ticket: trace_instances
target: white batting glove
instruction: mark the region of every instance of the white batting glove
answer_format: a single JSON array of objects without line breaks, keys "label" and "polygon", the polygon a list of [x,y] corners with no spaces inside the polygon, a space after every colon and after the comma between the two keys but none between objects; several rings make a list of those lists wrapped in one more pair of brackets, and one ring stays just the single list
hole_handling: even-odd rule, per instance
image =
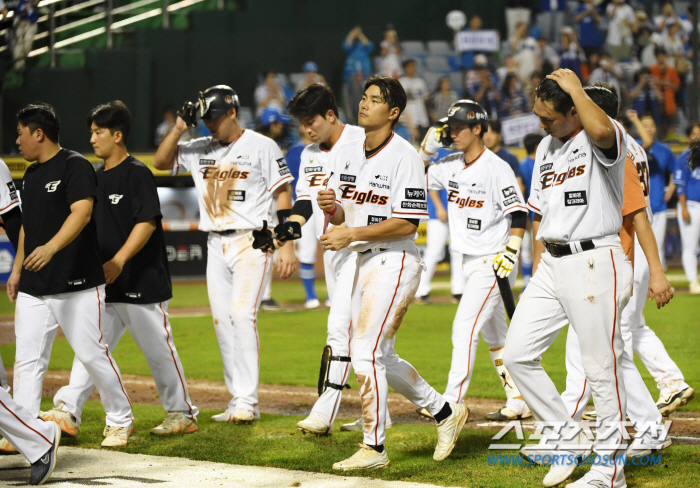
[{"label": "white batting glove", "polygon": [[440,140],[441,139],[443,127],[431,127],[422,141],[419,153],[421,157],[424,161],[429,161],[439,149],[444,147]]},{"label": "white batting glove", "polygon": [[517,259],[517,254],[520,248],[522,242],[522,238],[517,236],[511,235],[508,243],[505,247],[505,251],[499,254],[494,258],[493,267],[496,273],[499,278],[507,278],[513,269]]}]

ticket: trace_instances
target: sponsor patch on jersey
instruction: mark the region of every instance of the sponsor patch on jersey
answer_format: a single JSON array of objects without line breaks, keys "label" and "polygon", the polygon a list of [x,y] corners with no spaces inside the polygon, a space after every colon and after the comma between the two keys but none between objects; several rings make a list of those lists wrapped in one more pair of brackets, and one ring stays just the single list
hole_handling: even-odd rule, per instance
[{"label": "sponsor patch on jersey", "polygon": [[515,190],[514,186],[510,186],[501,190],[504,198],[511,197],[509,196],[517,195]]},{"label": "sponsor patch on jersey", "polygon": [[467,228],[471,230],[481,230],[481,220],[477,219],[469,218],[467,220]]},{"label": "sponsor patch on jersey", "polygon": [[111,202],[111,203],[115,205],[119,203],[119,202],[123,197],[123,195],[115,194],[111,194],[110,196],[109,194],[109,198]]},{"label": "sponsor patch on jersey", "polygon": [[368,215],[367,225],[372,225],[387,220],[387,217],[383,216],[378,216]]},{"label": "sponsor patch on jersey", "polygon": [[375,175],[375,179],[382,181],[388,181],[388,176],[384,175]]},{"label": "sponsor patch on jersey", "polygon": [[247,160],[249,159],[249,155],[238,155],[236,159],[243,160]]},{"label": "sponsor patch on jersey", "polygon": [[448,183],[448,185],[450,188],[459,189],[459,185],[458,183],[451,180]]},{"label": "sponsor patch on jersey", "polygon": [[11,200],[15,200],[17,197],[17,191],[15,185],[13,181],[11,181],[7,183],[7,184],[9,192],[9,196]]},{"label": "sponsor patch on jersey", "polygon": [[288,167],[285,166],[285,167],[279,169],[279,173],[281,177],[282,176],[288,175],[291,173]]},{"label": "sponsor patch on jersey", "polygon": [[199,165],[201,166],[216,165],[216,160],[212,159],[200,159],[199,161]]},{"label": "sponsor patch on jersey", "polygon": [[405,198],[409,200],[426,200],[426,190],[419,188],[405,188]]},{"label": "sponsor patch on jersey", "polygon": [[427,202],[423,202],[415,201],[417,202],[409,201],[404,201],[402,202],[401,203],[401,208],[405,209],[420,210],[427,210]]},{"label": "sponsor patch on jersey", "polygon": [[126,292],[125,295],[127,297],[136,299],[141,298],[142,294],[137,292]]},{"label": "sponsor patch on jersey", "polygon": [[55,192],[57,188],[61,181],[62,180],[58,180],[56,181],[50,182],[45,185],[45,187],[47,190],[47,192]]},{"label": "sponsor patch on jersey", "polygon": [[314,167],[308,167],[304,169],[304,172],[307,173],[317,173],[324,172],[324,171],[322,166],[316,166]]},{"label": "sponsor patch on jersey", "polygon": [[278,164],[279,168],[286,168],[287,166],[286,162],[284,158],[280,158],[276,160],[277,164]]},{"label": "sponsor patch on jersey", "polygon": [[381,189],[390,189],[390,187],[388,184],[384,183],[378,183],[371,181],[369,183],[370,188],[371,187]]},{"label": "sponsor patch on jersey", "polygon": [[68,285],[71,286],[76,286],[84,284],[86,281],[86,279],[78,279],[74,280],[68,281]]},{"label": "sponsor patch on jersey", "polygon": [[340,181],[344,182],[355,183],[356,181],[356,175],[340,174]]},{"label": "sponsor patch on jersey", "polygon": [[515,195],[503,200],[503,205],[507,207],[515,203],[521,203],[519,197],[516,195]]},{"label": "sponsor patch on jersey", "polygon": [[246,192],[243,190],[228,190],[227,196],[227,200],[230,201],[235,201],[240,202],[245,201],[245,196]]},{"label": "sponsor patch on jersey", "polygon": [[540,172],[543,172],[551,170],[553,167],[553,163],[545,163],[547,164],[542,164],[540,167]]},{"label": "sponsor patch on jersey", "polygon": [[565,206],[582,206],[587,205],[587,200],[586,191],[574,191],[572,192],[565,192]]}]

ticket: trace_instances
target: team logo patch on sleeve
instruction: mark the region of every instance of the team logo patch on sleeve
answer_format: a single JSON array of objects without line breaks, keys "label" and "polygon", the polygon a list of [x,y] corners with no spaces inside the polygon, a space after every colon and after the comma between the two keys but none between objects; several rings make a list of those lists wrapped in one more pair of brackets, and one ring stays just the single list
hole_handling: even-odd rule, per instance
[{"label": "team logo patch on sleeve", "polygon": [[405,188],[405,199],[412,200],[426,200],[426,190],[419,188]]},{"label": "team logo patch on sleeve", "polygon": [[340,181],[344,182],[355,183],[356,181],[356,175],[340,174]]},{"label": "team logo patch on sleeve", "polygon": [[387,217],[383,216],[377,216],[369,215],[368,218],[367,225],[372,225],[387,220]]},{"label": "team logo patch on sleeve", "polygon": [[401,204],[401,208],[405,209],[418,210],[422,210],[427,211],[427,202],[421,202],[415,201],[417,202],[409,201],[402,201]]},{"label": "team logo patch on sleeve", "polygon": [[200,159],[199,161],[199,165],[201,166],[216,165],[216,160],[210,159]]},{"label": "team logo patch on sleeve", "polygon": [[242,190],[228,190],[227,196],[227,200],[229,201],[233,201],[240,202],[245,201],[245,196],[246,192]]},{"label": "team logo patch on sleeve", "polygon": [[565,192],[565,206],[583,206],[587,205],[587,200],[586,191],[575,191],[573,192]]},{"label": "team logo patch on sleeve", "polygon": [[503,194],[504,198],[506,198],[517,194],[513,185],[508,187],[501,190]]},{"label": "team logo patch on sleeve", "polygon": [[15,185],[13,181],[11,181],[7,183],[7,184],[9,192],[9,196],[11,200],[13,200],[17,198],[17,191]]},{"label": "team logo patch on sleeve", "polygon": [[477,219],[469,218],[467,220],[467,228],[471,230],[481,230],[481,220]]},{"label": "team logo patch on sleeve", "polygon": [[284,168],[288,166],[287,165],[286,162],[284,158],[280,158],[276,160],[277,163],[280,168]]},{"label": "team logo patch on sleeve", "polygon": [[515,186],[511,186],[506,188],[502,189],[502,193],[504,197],[503,205],[507,207],[515,203],[520,203],[520,200],[514,187]]}]

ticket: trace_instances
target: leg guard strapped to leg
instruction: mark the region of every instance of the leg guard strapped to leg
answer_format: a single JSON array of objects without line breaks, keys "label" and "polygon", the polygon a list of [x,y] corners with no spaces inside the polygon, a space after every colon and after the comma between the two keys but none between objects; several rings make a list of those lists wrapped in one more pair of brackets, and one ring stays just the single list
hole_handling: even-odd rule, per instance
[{"label": "leg guard strapped to leg", "polygon": [[333,356],[331,346],[326,345],[323,350],[318,386],[318,393],[320,397],[328,387],[342,391],[345,388],[350,389],[349,384],[342,385],[336,384],[329,381],[330,365],[331,361],[347,362],[351,362],[351,358],[348,356]]},{"label": "leg guard strapped to leg", "polygon": [[501,380],[507,397],[509,399],[521,398],[521,394],[511,377],[506,367],[504,366],[502,358],[504,348],[502,347],[496,350],[490,350],[489,354],[495,369]]}]

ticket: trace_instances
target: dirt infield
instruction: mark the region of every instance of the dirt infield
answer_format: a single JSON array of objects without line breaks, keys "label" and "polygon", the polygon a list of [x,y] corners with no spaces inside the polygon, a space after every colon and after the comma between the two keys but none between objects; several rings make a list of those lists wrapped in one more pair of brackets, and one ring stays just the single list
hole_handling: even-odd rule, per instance
[{"label": "dirt infield", "polygon": [[[316,388],[282,385],[260,385],[259,394],[260,411],[264,413],[300,416],[308,415],[318,396]],[[201,409],[218,410],[225,409],[230,397],[223,382],[196,380],[188,380],[188,387],[192,401]],[[670,418],[672,424],[670,433],[676,442],[700,443],[700,412],[675,412]],[[124,384],[133,402],[139,404],[160,405],[155,383],[152,377],[133,375],[123,375]],[[466,402],[471,412],[466,428],[484,428],[491,429],[503,427],[504,423],[492,422],[485,419],[486,414],[503,406],[504,401],[479,398],[467,398]],[[390,393],[388,401],[389,409],[393,423],[421,423],[432,424],[432,421],[420,416],[415,412],[416,406],[397,393]],[[352,419],[361,417],[361,405],[358,391],[350,391],[344,394],[339,413],[339,418]],[[52,397],[59,388],[68,383],[69,371],[49,371],[45,377],[42,397]],[[99,396],[95,390],[89,399],[99,401]],[[524,422],[526,428],[533,425],[532,420]],[[12,372],[8,370],[8,377],[12,379]]]}]

